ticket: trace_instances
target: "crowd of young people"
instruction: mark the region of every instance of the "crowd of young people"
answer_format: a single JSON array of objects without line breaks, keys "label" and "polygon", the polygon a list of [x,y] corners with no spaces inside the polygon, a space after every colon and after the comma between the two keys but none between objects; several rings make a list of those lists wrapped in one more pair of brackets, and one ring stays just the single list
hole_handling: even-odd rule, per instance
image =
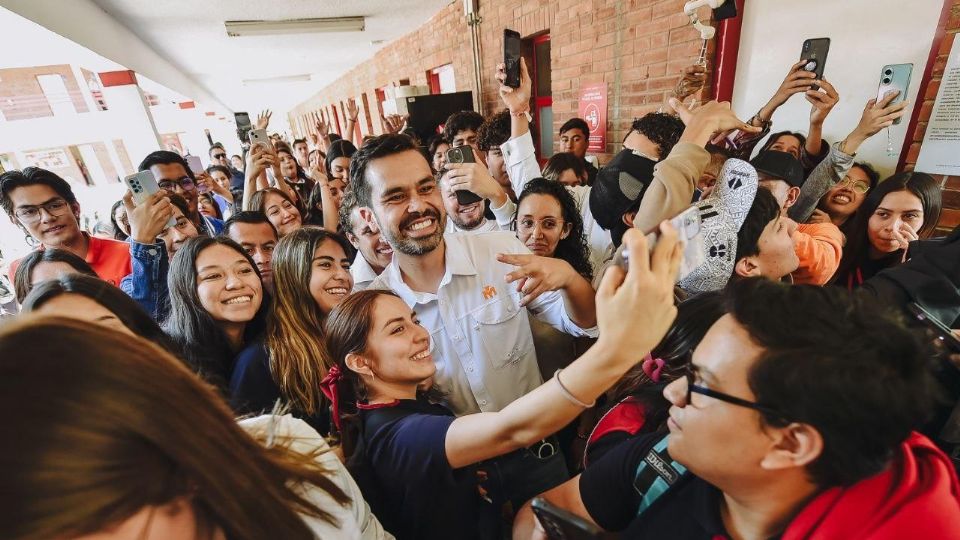
[{"label": "crowd of young people", "polygon": [[[892,94],[866,102],[859,123],[833,145],[822,139],[823,123],[840,98],[832,84],[795,64],[768,103],[746,122],[725,103],[684,104],[706,80],[702,67],[688,68],[664,109],[634,120],[618,152],[604,165],[587,154],[588,124],[574,117],[559,128],[560,153],[538,156],[530,129],[531,80],[522,60],[519,88],[506,87],[503,65],[496,72],[503,109],[487,117],[468,110],[451,115],[433,140],[419,141],[394,117],[386,134],[353,140],[357,109],[351,104],[343,138],[318,118],[310,138],[253,145],[241,158],[214,143],[206,171],[194,172],[176,152],[154,151],[138,167],[153,172],[162,191],[137,204],[129,192],[111,210],[111,239],[82,231],[79,204],[68,182],[36,166],[0,175],[0,206],[40,247],[9,267],[20,313],[0,327],[0,395],[15,424],[0,452],[8,519],[0,520],[2,538],[556,538],[536,496],[593,527],[635,538],[960,538],[960,487],[956,472],[960,427],[960,361],[937,336],[907,320],[914,303],[953,328],[960,323],[960,232],[933,239],[941,207],[940,186],[927,174],[903,171],[882,180],[871,165],[855,159],[859,146],[903,116],[907,103]],[[810,125],[771,134],[775,110],[799,93],[811,104]],[[700,242],[688,242],[669,220],[693,205],[700,220]],[[448,149],[471,150],[476,163],[449,163]]]}]

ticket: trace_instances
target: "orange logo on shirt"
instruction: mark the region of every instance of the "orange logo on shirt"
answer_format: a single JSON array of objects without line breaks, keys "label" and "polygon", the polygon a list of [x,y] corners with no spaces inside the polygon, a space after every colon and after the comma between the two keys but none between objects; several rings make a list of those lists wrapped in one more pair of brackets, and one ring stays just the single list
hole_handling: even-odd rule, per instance
[{"label": "orange logo on shirt", "polygon": [[493,285],[488,285],[483,288],[482,292],[484,300],[488,300],[492,298],[497,295],[497,290]]}]

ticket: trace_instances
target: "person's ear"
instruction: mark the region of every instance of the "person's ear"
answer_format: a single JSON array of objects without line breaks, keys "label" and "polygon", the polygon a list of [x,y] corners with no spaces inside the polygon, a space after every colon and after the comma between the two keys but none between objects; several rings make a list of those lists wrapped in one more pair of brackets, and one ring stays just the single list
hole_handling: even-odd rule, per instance
[{"label": "person's ear", "polygon": [[376,228],[376,230],[379,230],[379,225],[376,219],[376,216],[372,209],[368,207],[361,207],[358,209],[358,213],[361,219],[370,226]]},{"label": "person's ear", "polygon": [[734,273],[742,277],[750,277],[762,275],[758,264],[755,257],[751,256],[746,256],[736,261],[734,269]]},{"label": "person's ear", "polygon": [[801,188],[793,186],[788,189],[786,199],[783,208],[785,210],[790,208],[796,203],[799,198],[801,192]]},{"label": "person's ear", "polygon": [[632,228],[634,225],[635,218],[637,214],[637,211],[630,211],[622,214],[622,219],[623,223]]},{"label": "person's ear", "polygon": [[805,467],[817,459],[823,452],[824,442],[821,434],[813,427],[808,424],[794,422],[783,428],[776,428],[769,431],[774,438],[773,444],[761,461],[760,466],[767,470],[773,470]]},{"label": "person's ear", "polygon": [[345,359],[345,364],[348,369],[362,376],[371,377],[375,377],[370,367],[368,359],[356,353],[349,353]]},{"label": "person's ear", "polygon": [[568,237],[572,230],[572,224],[568,222],[564,224],[560,237],[561,240],[565,239]]},{"label": "person's ear", "polygon": [[71,210],[76,219],[79,221],[81,213],[80,210],[80,206],[78,202],[72,202],[74,203],[70,203]]}]

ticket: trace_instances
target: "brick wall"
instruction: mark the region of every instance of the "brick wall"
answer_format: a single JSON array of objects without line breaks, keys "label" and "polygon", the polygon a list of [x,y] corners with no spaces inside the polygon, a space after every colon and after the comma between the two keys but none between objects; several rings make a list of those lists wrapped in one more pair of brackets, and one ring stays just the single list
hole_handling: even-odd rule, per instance
[{"label": "brick wall", "polygon": [[[580,86],[603,81],[608,84],[608,151],[599,157],[605,162],[624,136],[633,119],[659,107],[665,94],[676,84],[679,71],[696,60],[701,42],[698,33],[688,25],[688,19],[681,13],[684,0],[488,0],[480,3],[482,82],[481,96],[485,114],[501,109],[493,75],[496,64],[502,61],[502,29],[515,29],[525,38],[546,32],[550,32],[554,134],[563,122],[576,115]],[[464,18],[462,3],[453,2],[412,33],[387,45],[370,60],[356,67],[290,113],[291,125],[296,126],[306,113],[335,105],[339,110],[343,101],[365,94],[370,105],[374,133],[383,132],[377,112],[375,89],[406,79],[412,84],[426,85],[428,70],[449,63],[453,66],[457,90],[475,90],[469,28]],[[361,122],[365,116],[361,105]]]},{"label": "brick wall", "polygon": [[38,75],[58,74],[63,77],[65,86],[75,109],[79,113],[89,112],[81,93],[86,87],[82,90],[76,79],[69,65],[52,65],[24,68],[0,69],[0,109],[7,120],[14,120],[35,118],[54,115],[37,79]]},{"label": "brick wall", "polygon": [[[912,143],[909,148],[905,161],[907,170],[911,170],[915,164],[919,155],[920,148],[944,71],[953,40],[960,37],[953,37],[960,32],[960,0],[947,0],[952,2],[948,9],[947,18],[945,28],[946,34],[937,53],[929,84],[919,90],[923,100],[920,110],[917,127],[912,136]],[[947,232],[960,225],[960,176],[936,176],[943,182],[943,208],[937,228],[942,232]]]}]

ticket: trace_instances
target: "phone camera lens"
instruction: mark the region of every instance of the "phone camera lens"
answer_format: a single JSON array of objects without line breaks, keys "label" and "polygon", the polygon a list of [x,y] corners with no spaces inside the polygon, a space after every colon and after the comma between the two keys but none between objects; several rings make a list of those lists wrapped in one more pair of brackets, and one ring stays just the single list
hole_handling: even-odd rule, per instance
[{"label": "phone camera lens", "polygon": [[890,84],[891,80],[889,77],[885,77],[882,81],[883,84]]},{"label": "phone camera lens", "polygon": [[893,74],[892,70],[888,68],[884,71],[884,75],[889,76]]}]

